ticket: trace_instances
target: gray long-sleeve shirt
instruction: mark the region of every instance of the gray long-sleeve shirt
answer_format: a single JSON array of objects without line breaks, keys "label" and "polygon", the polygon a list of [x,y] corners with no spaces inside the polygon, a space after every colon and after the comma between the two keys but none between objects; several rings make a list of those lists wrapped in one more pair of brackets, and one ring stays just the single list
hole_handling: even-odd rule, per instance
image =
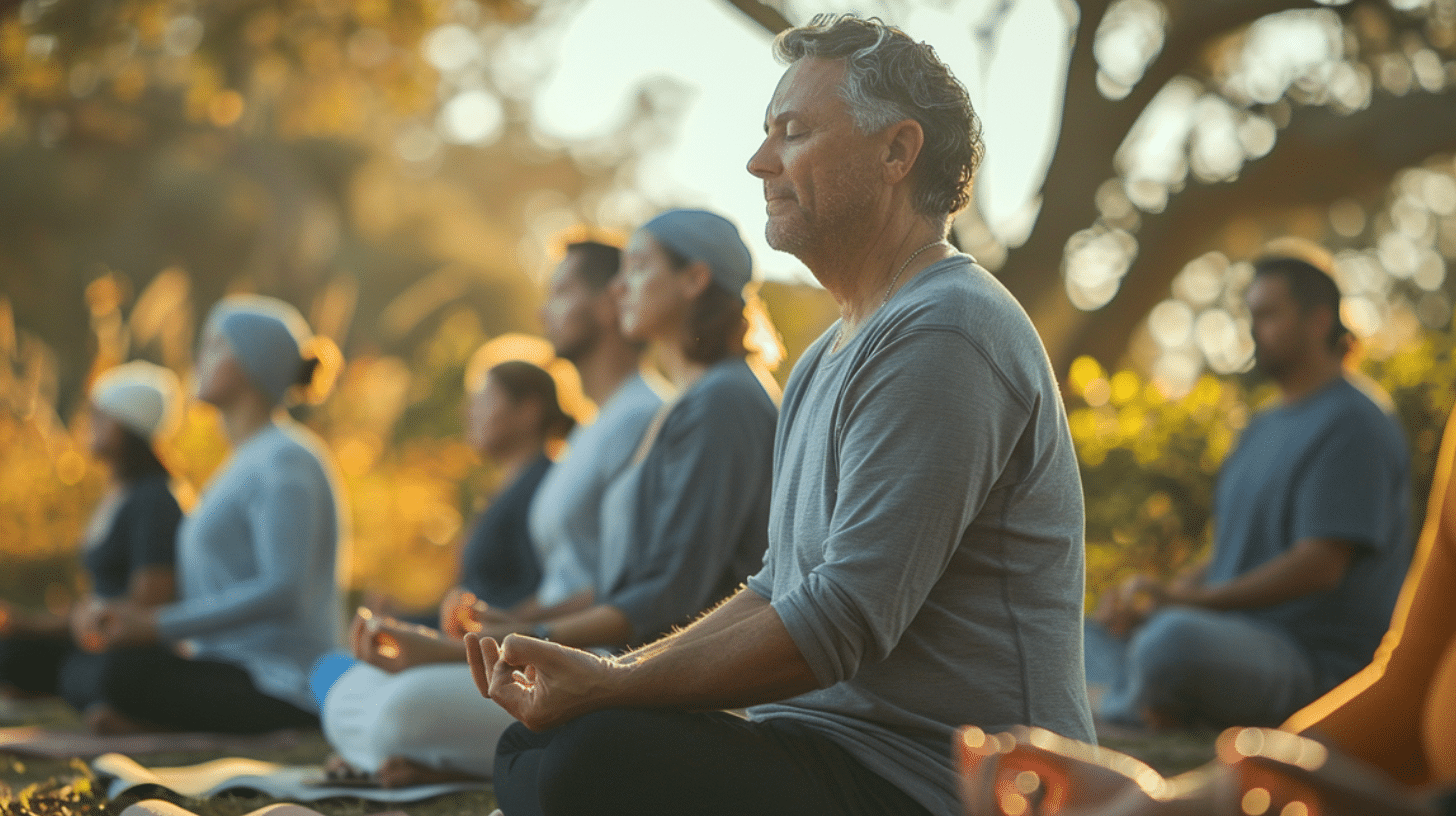
[{"label": "gray long-sleeve shirt", "polygon": [[1057,385],[1039,338],[1023,310],[990,274],[963,256],[938,263],[913,278],[838,352],[831,351],[837,324],[807,351],[789,378],[777,431],[769,548],[764,569],[748,581],[748,588],[771,601],[822,688],[748,712],[755,719],[790,717],[819,730],[937,814],[961,813],[951,759],[954,728],[971,723],[993,732],[1019,723],[1041,726],[1078,739],[1094,739],[1084,682],[1081,633],[1084,584],[1083,509],[1078,469]]},{"label": "gray long-sleeve shirt", "polygon": [[179,601],[158,609],[158,632],[165,642],[190,641],[196,657],[242,666],[260,691],[309,711],[318,708],[307,688],[307,675],[315,659],[336,645],[342,626],[342,612],[335,571],[342,528],[333,480],[323,464],[322,447],[300,425],[284,420],[267,426],[239,445],[205,490],[197,506],[178,529]]}]

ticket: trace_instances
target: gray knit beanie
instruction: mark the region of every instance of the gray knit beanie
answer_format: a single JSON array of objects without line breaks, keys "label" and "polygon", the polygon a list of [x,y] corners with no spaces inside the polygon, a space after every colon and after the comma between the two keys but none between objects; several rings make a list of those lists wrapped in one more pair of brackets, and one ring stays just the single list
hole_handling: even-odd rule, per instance
[{"label": "gray knit beanie", "polygon": [[280,403],[291,386],[298,384],[303,368],[301,349],[312,336],[307,324],[296,308],[278,299],[253,295],[241,295],[227,297],[215,306],[208,320],[209,330],[221,334],[227,341],[235,357],[251,382],[261,391],[276,402]]},{"label": "gray knit beanie", "polygon": [[676,209],[660,213],[641,227],[666,247],[691,261],[701,261],[707,263],[715,283],[741,299],[743,289],[752,280],[752,258],[736,227],[724,217],[708,211],[691,209]]}]

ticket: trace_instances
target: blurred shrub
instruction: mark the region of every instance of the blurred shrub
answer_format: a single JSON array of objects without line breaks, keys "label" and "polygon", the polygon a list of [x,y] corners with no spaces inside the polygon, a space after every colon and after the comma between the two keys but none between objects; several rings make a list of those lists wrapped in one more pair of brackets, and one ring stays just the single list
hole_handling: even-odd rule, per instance
[{"label": "blurred shrub", "polygon": [[[1086,506],[1087,582],[1089,601],[1128,574],[1139,572],[1168,577],[1206,553],[1212,535],[1211,505],[1217,471],[1253,412],[1276,397],[1272,387],[1248,376],[1220,378],[1205,373],[1186,396],[1171,401],[1147,378],[1131,370],[1106,372],[1091,357],[1075,360],[1067,384],[1070,429],[1079,454]],[[1423,519],[1442,429],[1456,397],[1455,335],[1449,331],[1425,333],[1383,359],[1351,360],[1357,382],[1379,398],[1388,400],[1409,440],[1412,454],[1414,534]]]},{"label": "blurred shrub", "polygon": [[[321,405],[295,412],[322,436],[332,451],[350,511],[350,551],[341,565],[342,577],[354,591],[391,596],[402,608],[428,609],[453,579],[462,536],[498,486],[499,474],[479,461],[459,437],[462,376],[470,355],[487,336],[480,320],[464,308],[443,319],[410,357],[361,354],[346,362],[333,395]],[[1204,552],[1209,539],[1212,490],[1217,469],[1255,408],[1274,393],[1248,379],[1204,376],[1184,398],[1168,399],[1149,379],[1131,370],[1105,371],[1091,358],[1078,359],[1071,369],[1066,388],[1071,431],[1078,450],[1086,499],[1089,596],[1134,570],[1167,576]],[[87,416],[82,409],[63,421],[56,410],[54,359],[38,340],[17,335],[6,321],[8,310],[0,297],[0,576],[0,597],[28,605],[59,604],[80,589],[76,553],[91,510],[105,489],[105,473],[85,452]],[[1354,361],[1355,367],[1389,395],[1412,444],[1416,519],[1421,519],[1444,420],[1453,403],[1456,335],[1430,331],[1380,359]],[[200,490],[228,450],[212,409],[194,403],[163,453],[179,479],[184,505]],[[818,332],[797,313],[812,307],[829,315],[821,294],[770,292],[770,306],[792,318],[781,326],[793,355]],[[100,342],[95,368],[102,369],[118,358],[119,343]]]}]

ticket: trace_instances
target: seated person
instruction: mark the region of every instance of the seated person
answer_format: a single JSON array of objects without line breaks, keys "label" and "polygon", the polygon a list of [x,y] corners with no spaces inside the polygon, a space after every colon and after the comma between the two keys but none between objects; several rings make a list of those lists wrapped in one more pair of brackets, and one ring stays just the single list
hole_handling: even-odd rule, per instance
[{"label": "seated person", "polygon": [[476,615],[486,636],[500,638],[512,632],[528,633],[577,647],[637,645],[669,630],[732,592],[760,563],[766,544],[768,498],[776,408],[747,361],[744,289],[751,280],[751,258],[735,227],[720,216],[699,210],[672,210],[655,217],[632,235],[624,256],[623,271],[614,284],[619,302],[621,330],[627,338],[649,343],[656,360],[679,393],[655,418],[629,467],[607,490],[601,507],[602,533],[592,604],[584,608],[566,608],[529,620],[486,612]]},{"label": "seated person", "polygon": [[[498,743],[494,788],[508,816],[536,814],[941,814],[960,811],[950,747],[956,725],[1031,723],[1084,737],[1093,731],[1082,673],[1083,517],[1075,454],[1053,371],[1026,314],[996,279],[946,242],[949,215],[965,203],[977,159],[979,126],[965,92],[929,47],[876,20],[824,15],[779,36],[775,52],[789,65],[766,108],[763,142],[747,166],[763,182],[770,245],[797,255],[840,304],[841,319],[805,351],[787,382],[776,440],[767,556],[745,587],[688,627],[614,660],[514,633],[503,641],[466,635],[479,689],[521,720]],[[746,719],[720,710],[748,706]]]},{"label": "seated person", "polygon": [[1430,806],[1437,803],[1444,815],[1456,813],[1456,642],[1456,425],[1456,411],[1448,421],[1417,551],[1388,630],[1371,664],[1297,713],[1276,732],[1235,728],[1221,736],[1218,762],[1167,782],[1124,757],[1049,735],[1022,735],[1008,751],[1005,739],[985,740],[975,733],[964,752],[968,814],[1008,813],[1024,803],[1001,801],[1008,785],[1028,769],[1038,775],[1037,795],[1044,801],[1057,797],[1068,813],[1089,816],[1171,815],[1186,816],[1238,816],[1248,795],[1269,814],[1316,813],[1334,816],[1431,813]]},{"label": "seated person", "polygon": [[[484,717],[495,712],[478,698],[453,699],[451,689],[472,690],[458,639],[463,633],[461,613],[475,600],[509,609],[534,593],[541,573],[527,528],[527,512],[535,493],[552,466],[546,452],[548,442],[561,439],[575,422],[561,409],[552,375],[532,363],[515,360],[498,363],[470,384],[465,433],[471,447],[501,468],[505,485],[476,524],[461,554],[459,585],[448,593],[440,609],[440,627],[456,639],[421,630],[423,637],[397,637],[380,631],[381,620],[361,612],[352,630],[354,652],[365,662],[347,669],[327,691],[322,718],[324,733],[343,761],[334,765],[337,773],[376,773],[382,785],[395,786],[438,777],[437,771],[479,775],[479,769],[454,762],[454,757],[479,753],[480,723],[460,710],[484,709]],[[405,625],[390,621],[386,630],[407,632]]]},{"label": "seated person", "polygon": [[73,605],[69,617],[53,613],[22,611],[0,601],[0,689],[26,695],[59,694],[81,712],[98,700],[97,675],[99,657],[79,648],[77,644],[93,640],[96,615],[109,604],[124,603],[147,609],[171,601],[175,593],[175,535],[182,513],[169,485],[170,475],[153,446],[177,419],[180,388],[172,371],[141,361],[121,365],[103,374],[91,388],[90,451],[109,471],[109,489],[94,512],[82,545],[81,559],[90,584],[90,593]]},{"label": "seated person", "polygon": [[663,403],[661,397],[644,379],[641,368],[644,343],[622,336],[616,297],[609,284],[620,273],[621,249],[597,242],[585,241],[568,245],[566,253],[550,279],[547,296],[540,313],[544,333],[559,357],[571,362],[579,373],[585,393],[600,407],[596,421],[574,430],[567,441],[567,455],[548,473],[530,507],[529,528],[544,575],[534,595],[512,608],[493,607],[495,613],[519,621],[536,621],[569,608],[582,608],[591,602],[601,530],[601,499],[608,487],[630,463],[650,422]]},{"label": "seated person", "polygon": [[306,685],[312,663],[335,645],[343,623],[335,567],[342,529],[340,500],[321,440],[288,417],[280,406],[293,387],[312,383],[319,359],[302,351],[312,342],[306,323],[294,307],[272,298],[236,295],[217,304],[207,322],[198,365],[198,398],[217,407],[233,452],[210,481],[177,535],[178,601],[158,607],[116,603],[97,616],[97,645],[107,651],[101,673],[102,707],[92,723],[100,731],[168,730],[254,733],[316,724],[316,707]]},{"label": "seated person", "polygon": [[1275,725],[1367,664],[1386,626],[1410,558],[1410,461],[1404,437],[1396,422],[1347,377],[1343,367],[1347,333],[1339,318],[1340,292],[1328,274],[1302,259],[1274,255],[1258,260],[1247,294],[1257,366],[1278,387],[1279,403],[1255,415],[1220,470],[1213,508],[1215,541],[1209,561],[1168,585],[1137,577],[1102,602],[1086,630],[1088,684],[1103,688],[1098,712],[1111,723],[1157,727]]},{"label": "seated person", "polygon": [[[775,406],[745,361],[742,288],[751,280],[751,258],[736,231],[725,219],[702,212],[672,211],[654,220],[632,237],[621,279],[615,284],[622,332],[629,341],[650,342],[680,396],[660,412],[629,464],[600,499],[600,559],[594,588],[527,616],[475,606],[476,627],[494,632],[533,631],[579,646],[612,649],[636,643],[685,621],[729,593],[759,565],[766,542],[766,518]],[[464,663],[450,669],[427,667],[436,677],[429,694],[399,692],[361,738],[332,740],[344,758],[364,770],[378,763],[384,783],[402,784],[437,777],[418,773],[403,762],[384,763],[389,756],[401,756],[412,764],[456,774],[490,776],[496,739],[512,719],[494,704],[478,697]],[[365,641],[358,653],[377,666],[387,661],[368,655],[384,643],[389,653],[466,656],[451,632],[432,634],[386,621],[359,627]],[[365,721],[349,685],[366,673],[352,669],[330,691],[325,704],[326,732],[335,715]]]}]

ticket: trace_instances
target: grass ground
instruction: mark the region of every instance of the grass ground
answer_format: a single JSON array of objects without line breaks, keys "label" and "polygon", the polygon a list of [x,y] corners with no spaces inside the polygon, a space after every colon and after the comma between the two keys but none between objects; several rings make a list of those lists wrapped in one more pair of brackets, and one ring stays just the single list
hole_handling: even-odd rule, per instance
[{"label": "grass ground", "polygon": [[[33,759],[0,754],[0,816],[106,816],[117,813],[137,797],[126,797],[107,803],[98,786],[93,786],[89,766],[79,759]],[[1103,745],[1141,759],[1167,776],[1200,766],[1214,756],[1212,732],[1145,734],[1120,733],[1103,739]],[[411,816],[484,816],[496,806],[492,792],[486,791],[450,795],[422,802],[396,805],[378,804],[351,798],[319,801],[310,805],[328,816],[368,816],[386,811],[402,812]],[[277,801],[267,797],[223,796],[205,800],[173,799],[179,804],[203,816],[238,816]],[[256,758],[286,764],[321,764],[330,752],[321,735],[314,733],[290,748],[259,753]],[[212,754],[181,753],[149,755],[138,759],[150,767],[190,765],[215,758]],[[62,707],[39,719],[50,724],[74,723],[74,716]]]},{"label": "grass ground", "polygon": [[[137,800],[137,796],[124,796],[107,803],[86,762],[79,759],[43,759],[0,754],[0,816],[110,816]],[[328,816],[366,816],[387,811],[412,816],[483,816],[496,807],[493,794],[489,791],[454,794],[416,803],[382,804],[351,798],[324,800],[309,805]],[[202,800],[166,797],[201,816],[237,816],[279,801],[265,797],[231,795]],[[282,764],[301,765],[322,765],[330,751],[321,734],[314,732],[290,748],[258,752],[254,758]],[[24,723],[62,726],[79,724],[73,712],[63,704],[26,705]],[[186,766],[218,758],[212,753],[159,753],[136,758],[148,767]],[[20,724],[13,719],[0,716],[0,725]]]}]

